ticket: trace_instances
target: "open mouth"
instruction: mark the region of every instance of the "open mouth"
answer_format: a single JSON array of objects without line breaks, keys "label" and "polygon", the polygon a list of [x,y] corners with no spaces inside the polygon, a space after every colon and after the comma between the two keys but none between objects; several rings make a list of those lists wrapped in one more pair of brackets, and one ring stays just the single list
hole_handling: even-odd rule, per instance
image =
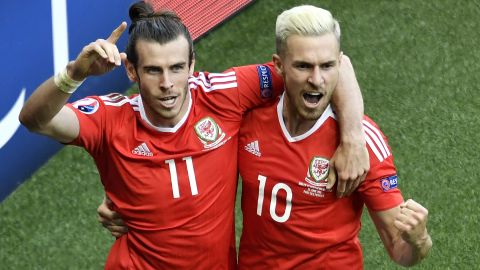
[{"label": "open mouth", "polygon": [[170,107],[174,105],[177,99],[177,97],[175,96],[168,96],[170,97],[159,98],[159,99],[163,106],[168,107]]},{"label": "open mouth", "polygon": [[308,104],[314,105],[318,104],[321,99],[323,96],[323,94],[321,93],[315,92],[311,92],[307,93],[303,93],[303,97],[304,101]]}]

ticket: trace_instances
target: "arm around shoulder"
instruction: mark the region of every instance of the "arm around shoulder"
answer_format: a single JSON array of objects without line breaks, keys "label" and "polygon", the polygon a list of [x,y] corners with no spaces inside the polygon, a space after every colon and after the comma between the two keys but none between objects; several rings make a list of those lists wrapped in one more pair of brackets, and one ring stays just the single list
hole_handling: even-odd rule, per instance
[{"label": "arm around shoulder", "polygon": [[336,111],[337,117],[339,118],[339,122],[341,134],[341,140],[350,142],[353,141],[360,141],[364,143],[363,127],[362,123],[364,112],[364,105],[360,87],[356,78],[353,66],[348,56],[342,54],[341,59],[338,82],[332,97],[332,101]]},{"label": "arm around shoulder", "polygon": [[[332,159],[333,169],[337,171],[338,177],[337,196],[341,197],[350,195],[364,179],[370,167],[368,152],[366,146],[362,123],[363,117],[363,101],[359,85],[356,79],[354,70],[349,58],[342,54],[338,82],[332,97],[332,102],[336,110],[340,132],[340,143]],[[330,180],[328,188],[332,187],[335,180]],[[334,178],[333,175],[330,179]]]}]

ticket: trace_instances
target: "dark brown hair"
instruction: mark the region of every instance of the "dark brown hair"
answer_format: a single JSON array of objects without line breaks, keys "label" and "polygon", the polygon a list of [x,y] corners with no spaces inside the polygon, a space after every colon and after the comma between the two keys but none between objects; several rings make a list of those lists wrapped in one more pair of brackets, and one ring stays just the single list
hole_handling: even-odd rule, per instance
[{"label": "dark brown hair", "polygon": [[157,12],[154,11],[150,4],[143,1],[141,1],[132,5],[129,10],[129,16],[132,22],[129,28],[129,38],[126,50],[128,60],[136,66],[137,65],[138,57],[135,46],[138,40],[153,41],[164,44],[174,40],[181,35],[185,37],[189,44],[189,65],[191,64],[194,57],[194,52],[192,38],[187,28],[180,19],[174,12],[165,10]]}]

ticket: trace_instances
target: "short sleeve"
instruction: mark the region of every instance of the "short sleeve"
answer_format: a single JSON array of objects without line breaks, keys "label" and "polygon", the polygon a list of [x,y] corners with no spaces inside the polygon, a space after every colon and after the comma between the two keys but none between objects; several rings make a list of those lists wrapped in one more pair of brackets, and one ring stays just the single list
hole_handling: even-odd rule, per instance
[{"label": "short sleeve", "polygon": [[264,64],[254,65],[233,68],[237,76],[239,100],[241,108],[245,111],[257,107],[263,104],[276,99],[283,91],[284,89],[283,79],[279,76],[275,70],[272,62]]},{"label": "short sleeve", "polygon": [[362,185],[357,189],[366,205],[370,210],[379,211],[387,210],[397,206],[403,202],[403,197],[400,190],[398,188],[398,177],[392,162],[385,161],[370,170],[373,171],[368,174]]},{"label": "short sleeve", "polygon": [[398,187],[398,177],[392,152],[387,139],[376,124],[366,116],[363,121],[365,136],[370,158],[370,169],[364,181],[358,189],[358,191],[369,209],[375,211],[381,211],[390,209],[402,203],[403,197]]},{"label": "short sleeve", "polygon": [[66,105],[74,111],[78,119],[80,127],[79,136],[69,144],[84,147],[89,153],[93,153],[97,152],[101,149],[101,145],[105,128],[105,107],[102,100],[96,96],[90,96]]},{"label": "short sleeve", "polygon": [[283,92],[283,79],[274,71],[273,62],[261,65],[251,65],[231,68],[221,73],[199,72],[195,72],[189,79],[189,87],[195,95],[195,101],[202,102],[212,112],[219,116],[240,122],[244,113],[253,108],[275,101],[278,96]]}]

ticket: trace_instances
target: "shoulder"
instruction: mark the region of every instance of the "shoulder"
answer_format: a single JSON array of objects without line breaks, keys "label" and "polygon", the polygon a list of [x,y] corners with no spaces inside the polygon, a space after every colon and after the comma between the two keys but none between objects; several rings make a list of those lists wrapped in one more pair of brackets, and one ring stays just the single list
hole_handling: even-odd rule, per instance
[{"label": "shoulder", "polygon": [[221,73],[201,72],[196,72],[190,77],[188,81],[190,89],[201,90],[205,92],[211,92],[217,90],[224,90],[238,87],[237,86],[237,77],[235,71],[231,69]]},{"label": "shoulder", "polygon": [[258,125],[260,126],[278,122],[278,118],[277,109],[278,99],[274,99],[248,111],[244,115],[242,122],[242,126],[254,125]]},{"label": "shoulder", "polygon": [[364,133],[366,142],[369,149],[373,154],[375,158],[371,157],[371,161],[381,162],[388,158],[392,155],[388,142],[387,138],[381,130],[379,126],[371,119],[367,116],[364,116],[363,122]]},{"label": "shoulder", "polygon": [[279,95],[283,89],[283,81],[280,77],[275,71],[274,67],[273,62],[268,62],[268,63],[243,66],[233,68],[238,75],[239,80],[242,87],[260,88],[260,98],[270,98]]},{"label": "shoulder", "polygon": [[267,98],[272,96],[272,89],[274,83],[278,82],[279,78],[274,69],[273,63],[269,62],[264,64],[255,64],[243,66],[233,67],[221,73],[205,72],[195,72],[189,79],[189,84],[190,88],[196,88],[201,87],[206,92],[224,89],[242,87],[260,88],[262,97]]},{"label": "shoulder", "polygon": [[118,93],[112,93],[107,95],[99,96],[99,98],[103,103],[105,106],[114,107],[121,107],[128,108],[137,106],[138,107],[139,100],[139,96],[140,95],[136,94],[130,96],[126,96],[122,94]]},{"label": "shoulder", "polygon": [[73,108],[84,114],[91,115],[95,114],[102,111],[106,112],[113,111],[117,112],[122,110],[125,111],[138,111],[138,95],[133,95],[129,97],[118,93],[111,93],[111,94],[99,96],[89,96],[76,101],[71,104]]}]

